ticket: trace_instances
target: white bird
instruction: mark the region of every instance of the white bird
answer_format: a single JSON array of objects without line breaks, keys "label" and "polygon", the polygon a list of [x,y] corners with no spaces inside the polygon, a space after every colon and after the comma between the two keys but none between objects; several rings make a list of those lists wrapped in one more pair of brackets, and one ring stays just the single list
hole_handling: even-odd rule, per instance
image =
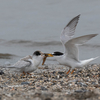
[{"label": "white bird", "polygon": [[[61,34],[60,39],[64,48],[64,53],[59,52],[57,51],[53,53],[54,58],[60,63],[58,64],[64,65],[69,67],[69,72],[68,70],[67,74],[70,72],[71,68],[73,69],[77,67],[82,67],[86,65],[93,60],[94,60],[99,57],[93,58],[91,58],[86,60],[80,61],[79,58],[79,54],[78,45],[81,45],[88,41],[90,39],[96,36],[98,34],[92,34],[79,37],[75,38],[71,38],[74,36],[75,30],[76,27],[79,19],[80,15],[79,15],[75,17],[66,25]],[[72,70],[71,74],[75,71],[73,70]]]},{"label": "white bird", "polygon": [[16,72],[20,72],[24,74],[26,73],[30,74],[28,73],[32,72],[37,69],[37,68],[45,56],[49,57],[53,55],[49,54],[43,53],[40,51],[35,51],[31,57],[30,55],[25,57],[21,59],[13,65],[11,66],[2,66],[5,68],[9,68]]}]

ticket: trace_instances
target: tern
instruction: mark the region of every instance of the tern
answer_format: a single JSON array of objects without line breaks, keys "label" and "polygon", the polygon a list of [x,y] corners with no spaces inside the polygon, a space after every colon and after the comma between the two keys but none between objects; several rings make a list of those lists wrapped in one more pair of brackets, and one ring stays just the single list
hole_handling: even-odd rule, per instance
[{"label": "tern", "polygon": [[[69,67],[69,69],[67,73],[67,74],[69,73],[71,69],[73,69],[71,73],[71,75],[74,71],[74,68],[78,67],[82,67],[86,65],[90,62],[98,58],[99,57],[92,58],[85,60],[80,61],[79,58],[79,53],[78,46],[83,44],[89,40],[90,39],[96,36],[98,34],[93,34],[81,36],[76,38],[73,38],[74,34],[75,34],[75,30],[80,16],[79,14],[78,16],[74,17],[65,27],[62,32],[60,38],[62,44],[64,48],[64,53],[57,51],[51,54],[55,57],[54,58],[59,62],[59,64]],[[44,63],[46,59],[44,57]]]},{"label": "tern", "polygon": [[2,66],[5,68],[9,68],[16,72],[20,72],[24,74],[25,76],[25,73],[29,74],[31,72],[35,71],[45,56],[48,57],[52,57],[52,54],[49,54],[43,53],[40,51],[35,51],[31,57],[30,55],[25,57],[21,59],[13,65],[9,66]]}]

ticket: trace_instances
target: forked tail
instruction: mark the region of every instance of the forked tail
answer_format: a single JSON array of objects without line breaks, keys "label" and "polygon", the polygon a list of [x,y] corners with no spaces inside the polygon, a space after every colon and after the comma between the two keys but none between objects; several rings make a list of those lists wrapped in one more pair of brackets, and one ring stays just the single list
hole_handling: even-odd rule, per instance
[{"label": "forked tail", "polygon": [[83,65],[84,66],[91,62],[92,61],[100,57],[98,56],[99,57],[92,58],[85,60],[81,61],[81,62]]}]

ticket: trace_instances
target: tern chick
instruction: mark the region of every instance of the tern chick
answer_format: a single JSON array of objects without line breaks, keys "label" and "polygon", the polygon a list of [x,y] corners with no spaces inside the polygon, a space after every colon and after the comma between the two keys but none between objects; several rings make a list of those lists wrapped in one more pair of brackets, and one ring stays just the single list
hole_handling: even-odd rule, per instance
[{"label": "tern chick", "polygon": [[51,54],[47,54],[40,52],[42,51],[35,51],[31,57],[30,55],[25,57],[21,59],[13,65],[11,66],[5,66],[7,67],[3,66],[3,67],[12,69],[12,70],[16,72],[20,72],[26,74],[24,73],[29,73],[35,71],[41,62],[45,57],[46,56],[50,57],[49,56],[47,56]]}]

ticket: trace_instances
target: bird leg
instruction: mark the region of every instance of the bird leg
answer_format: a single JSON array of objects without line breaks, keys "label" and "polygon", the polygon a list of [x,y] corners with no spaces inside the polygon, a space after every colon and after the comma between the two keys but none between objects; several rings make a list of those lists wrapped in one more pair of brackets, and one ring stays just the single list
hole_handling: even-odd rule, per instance
[{"label": "bird leg", "polygon": [[67,73],[66,73],[67,75],[70,71],[70,68]]},{"label": "bird leg", "polygon": [[71,68],[72,67],[68,66],[69,68],[68,72],[65,74],[68,74],[70,72]]},{"label": "bird leg", "polygon": [[23,70],[23,74],[26,75],[26,74]]},{"label": "bird leg", "polygon": [[72,75],[74,71],[74,68],[71,73]]},{"label": "bird leg", "polygon": [[27,74],[31,76],[33,74],[31,74],[27,72]]}]

